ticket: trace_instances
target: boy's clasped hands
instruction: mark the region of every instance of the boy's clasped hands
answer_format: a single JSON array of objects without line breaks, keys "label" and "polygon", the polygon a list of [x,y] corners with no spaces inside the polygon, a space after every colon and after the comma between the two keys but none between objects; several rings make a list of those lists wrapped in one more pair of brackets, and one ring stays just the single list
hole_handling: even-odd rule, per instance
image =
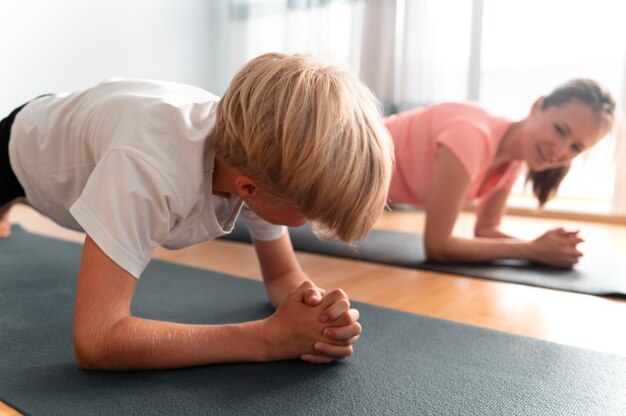
[{"label": "boy's clasped hands", "polygon": [[353,344],[358,341],[362,328],[358,322],[359,316],[358,310],[351,308],[348,297],[344,291],[340,289],[334,290],[328,293],[323,289],[316,287],[311,281],[306,281],[287,296],[274,313],[264,321],[268,344],[267,354],[269,360],[292,359],[299,359],[312,363],[327,363],[350,356],[353,351]]}]

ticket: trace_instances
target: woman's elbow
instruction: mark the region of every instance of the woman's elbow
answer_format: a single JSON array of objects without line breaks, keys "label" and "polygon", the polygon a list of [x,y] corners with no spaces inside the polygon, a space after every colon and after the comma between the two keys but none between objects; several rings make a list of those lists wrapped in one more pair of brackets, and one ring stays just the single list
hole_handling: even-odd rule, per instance
[{"label": "woman's elbow", "polygon": [[431,261],[440,262],[445,262],[451,260],[450,256],[446,248],[446,244],[438,242],[431,242],[425,241],[425,253],[427,260]]},{"label": "woman's elbow", "polygon": [[475,227],[474,230],[474,237],[479,238],[491,238],[498,234],[497,228],[495,227]]},{"label": "woman's elbow", "polygon": [[482,228],[475,227],[473,233],[475,238],[477,238],[486,237],[488,233],[486,229]]}]

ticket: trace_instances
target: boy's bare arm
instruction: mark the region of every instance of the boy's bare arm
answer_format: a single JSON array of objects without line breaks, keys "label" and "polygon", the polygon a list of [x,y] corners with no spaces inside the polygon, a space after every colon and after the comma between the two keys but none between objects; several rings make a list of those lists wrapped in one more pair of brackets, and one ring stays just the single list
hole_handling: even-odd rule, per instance
[{"label": "boy's bare arm", "polygon": [[[288,297],[275,314],[263,320],[230,325],[192,325],[143,319],[130,315],[130,304],[137,280],[115,263],[87,235],[80,269],[74,323],[74,341],[76,358],[80,366],[87,369],[122,370],[169,368],[228,362],[263,361],[297,358],[304,354],[312,354],[316,352],[314,345],[327,325],[320,322],[319,316],[329,305],[320,303],[317,308],[304,304],[304,293],[313,286],[309,283],[303,284]],[[338,352],[337,359],[347,354],[336,349],[325,354]]]},{"label": "boy's bare arm", "polygon": [[288,294],[305,282],[311,283],[309,287],[304,293],[302,300],[311,307],[327,305],[319,313],[319,321],[329,326],[315,344],[316,354],[304,354],[299,358],[314,363],[326,363],[338,358],[346,357],[352,353],[352,344],[358,341],[361,331],[361,325],[357,322],[359,318],[359,312],[351,307],[347,294],[339,289],[326,294],[325,290],[314,285],[303,271],[296,259],[288,232],[275,241],[253,241],[270,301],[275,307],[279,307]]},{"label": "boy's bare arm", "polygon": [[[286,231],[278,240],[266,241],[253,240],[255,249],[270,302],[274,307],[278,307],[287,295],[304,282],[310,280],[301,268],[295,256],[289,235]],[[318,293],[313,289],[306,295],[310,298],[319,296],[320,301],[322,293]]]}]

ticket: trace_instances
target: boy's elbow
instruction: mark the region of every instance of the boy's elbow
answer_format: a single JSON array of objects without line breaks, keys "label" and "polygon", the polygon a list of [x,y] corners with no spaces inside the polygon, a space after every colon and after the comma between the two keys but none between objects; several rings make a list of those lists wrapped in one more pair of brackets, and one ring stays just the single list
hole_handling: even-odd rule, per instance
[{"label": "boy's elbow", "polygon": [[74,353],[76,362],[81,369],[88,370],[95,370],[99,369],[99,361],[100,363],[99,355],[96,351],[96,347],[93,342],[85,337],[75,333],[74,334]]},{"label": "boy's elbow", "polygon": [[93,371],[97,370],[101,370],[102,369],[98,366],[97,362],[90,357],[76,352],[75,355],[76,362],[81,369],[84,370],[89,370]]},{"label": "boy's elbow", "polygon": [[107,365],[107,358],[104,353],[104,350],[100,342],[93,336],[74,330],[74,351],[75,359],[79,367],[84,370],[108,370]]}]

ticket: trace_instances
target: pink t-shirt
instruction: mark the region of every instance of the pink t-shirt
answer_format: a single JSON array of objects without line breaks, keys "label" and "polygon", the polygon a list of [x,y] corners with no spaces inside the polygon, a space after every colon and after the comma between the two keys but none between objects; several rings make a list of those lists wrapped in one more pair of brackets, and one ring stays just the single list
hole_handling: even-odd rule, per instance
[{"label": "pink t-shirt", "polygon": [[500,143],[511,122],[503,118],[493,116],[475,104],[465,103],[445,103],[428,107],[420,108],[390,116],[385,119],[385,124],[394,140],[396,159],[396,166],[389,193],[390,203],[401,203],[422,206],[426,204],[433,174],[437,151],[440,145],[447,146],[460,161],[470,176],[469,190],[466,196],[466,202],[483,199],[499,189],[511,189],[522,167],[522,162],[511,162],[497,173],[485,176],[494,158]]}]

